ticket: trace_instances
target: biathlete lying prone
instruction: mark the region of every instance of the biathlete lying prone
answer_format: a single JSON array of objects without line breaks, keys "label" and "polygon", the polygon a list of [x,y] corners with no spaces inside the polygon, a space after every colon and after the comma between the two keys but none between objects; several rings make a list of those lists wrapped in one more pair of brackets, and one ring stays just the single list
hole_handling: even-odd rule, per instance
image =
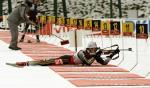
[{"label": "biathlete lying prone", "polygon": [[[52,58],[36,61],[28,61],[24,62],[8,63],[5,64],[16,67],[32,66],[39,65],[43,66],[56,65],[68,65],[66,64],[74,65],[78,65],[80,64],[90,66],[95,60],[102,65],[107,65],[111,60],[115,60],[115,59],[119,58],[119,54],[120,50],[118,45],[113,45],[109,47],[106,48],[114,47],[116,48],[113,50],[107,50],[105,49],[107,48],[102,49],[101,50],[99,46],[98,48],[96,42],[89,42],[87,48],[85,50],[81,50],[78,52],[77,52],[73,55],[64,55],[57,58]],[[130,49],[122,49],[125,50],[132,51],[132,48],[128,48]],[[101,57],[104,55],[105,55],[105,57]]]}]

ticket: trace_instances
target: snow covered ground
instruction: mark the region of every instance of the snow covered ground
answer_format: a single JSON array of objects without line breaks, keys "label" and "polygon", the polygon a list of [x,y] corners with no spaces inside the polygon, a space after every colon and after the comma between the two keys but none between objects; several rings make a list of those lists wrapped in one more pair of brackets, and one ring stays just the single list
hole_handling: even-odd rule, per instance
[{"label": "snow covered ground", "polygon": [[46,88],[50,87],[57,88],[74,88],[74,85],[73,85],[63,78],[47,67],[35,66],[34,68],[34,66],[22,68],[17,68],[5,65],[6,62],[10,62],[23,61],[32,60],[29,57],[25,56],[22,52],[18,51],[13,51],[9,49],[8,48],[8,44],[7,44],[0,40],[0,84],[1,88]]},{"label": "snow covered ground", "polygon": [[[5,65],[6,62],[11,62],[22,61],[33,60],[29,57],[28,57],[25,55],[20,51],[13,51],[8,49],[8,44],[0,40],[0,86],[3,88],[46,88],[50,87],[57,88],[74,88],[75,86],[73,85],[68,81],[63,78],[47,67],[35,66],[34,68],[34,66],[22,68],[16,68]],[[134,73],[138,74],[142,76],[146,76],[149,71],[150,73],[150,58],[149,60],[150,54],[150,39],[146,40],[136,40],[135,38],[127,37],[129,38],[115,37],[110,37],[112,38],[96,36],[94,37],[83,37],[83,40],[82,40],[84,43],[83,47],[79,47],[82,48],[84,48],[89,41],[96,41],[98,45],[102,48],[109,46],[113,44],[119,44],[120,48],[133,48],[133,52],[126,51],[120,53],[120,58],[114,61],[112,61],[109,63],[117,65],[128,70],[131,70],[132,73]],[[59,47],[59,40],[58,40],[54,37],[50,37],[40,36],[41,40],[58,45]],[[63,47],[69,48],[72,50],[73,48],[68,45],[67,45]],[[106,87],[102,87],[103,88],[119,88],[117,87],[110,87],[104,86]],[[150,75],[149,75],[145,78],[150,78]],[[132,87],[124,87],[126,88],[130,88]],[[120,88],[125,88],[123,87],[119,87]],[[136,87],[137,88],[141,88],[141,87]],[[136,66],[135,67],[135,68],[132,67]],[[97,87],[97,88],[100,88],[100,87]],[[145,88],[146,87],[142,87],[143,88]],[[96,88],[96,87],[92,87],[95,88]]]},{"label": "snow covered ground", "polygon": [[[150,58],[149,60],[150,54],[150,39],[144,40],[146,39],[135,39],[135,37],[112,37],[96,36],[88,37],[90,36],[86,37],[83,37],[82,40],[83,43],[82,44],[83,46],[78,48],[78,50],[83,49],[87,46],[87,43],[91,41],[95,41],[98,45],[99,46],[102,48],[104,48],[110,46],[114,44],[118,44],[120,48],[121,49],[125,49],[132,48],[133,51],[132,52],[128,51],[123,51],[125,52],[121,51],[120,54],[120,58],[116,60],[111,61],[110,63],[112,64],[119,65],[117,66],[122,67],[134,73],[138,73],[140,75],[145,77],[146,75],[148,79],[149,77],[150,79],[150,73],[148,76],[148,74],[150,71]],[[42,40],[43,38],[43,40],[56,45],[60,46],[59,42],[60,40],[54,37],[41,37]],[[71,50],[75,50],[74,47],[69,47],[69,45],[64,46],[62,47],[69,48]]]}]

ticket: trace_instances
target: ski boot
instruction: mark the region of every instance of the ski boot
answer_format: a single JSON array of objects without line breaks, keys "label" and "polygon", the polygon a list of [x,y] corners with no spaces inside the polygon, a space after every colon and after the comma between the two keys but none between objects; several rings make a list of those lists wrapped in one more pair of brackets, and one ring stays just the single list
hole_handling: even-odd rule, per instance
[{"label": "ski boot", "polygon": [[39,43],[40,42],[39,35],[36,35],[36,41]]}]

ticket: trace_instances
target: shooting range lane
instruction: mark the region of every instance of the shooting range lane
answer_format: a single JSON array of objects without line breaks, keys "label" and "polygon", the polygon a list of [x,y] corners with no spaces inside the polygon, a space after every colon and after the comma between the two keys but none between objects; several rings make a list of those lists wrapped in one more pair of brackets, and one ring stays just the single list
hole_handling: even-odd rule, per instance
[{"label": "shooting range lane", "polygon": [[[50,66],[50,70],[51,69],[69,81],[73,84],[79,87],[87,87],[92,86],[90,87],[99,86],[133,86],[150,86],[150,79],[146,79],[143,77],[139,75],[131,73],[128,71],[124,69],[114,65],[109,65],[105,66],[95,63],[91,66],[76,66],[72,65],[56,66]],[[47,42],[36,43],[36,40],[30,37],[26,36],[25,41],[29,40],[29,38],[32,42],[33,43],[22,42],[24,43],[19,43],[19,46],[23,48],[22,49],[21,51],[26,55],[30,57],[34,60],[38,60],[51,57],[58,57],[65,54],[69,54],[73,55],[75,53],[67,49],[50,44],[46,43]],[[0,31],[0,40],[4,41],[9,44],[10,38],[10,36],[9,31]]]}]

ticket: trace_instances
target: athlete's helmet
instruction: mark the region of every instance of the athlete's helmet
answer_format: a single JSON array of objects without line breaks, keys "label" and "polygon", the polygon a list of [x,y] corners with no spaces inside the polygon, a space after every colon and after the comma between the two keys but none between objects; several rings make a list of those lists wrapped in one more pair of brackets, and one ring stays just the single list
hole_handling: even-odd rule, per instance
[{"label": "athlete's helmet", "polygon": [[90,55],[95,55],[98,48],[96,42],[91,41],[91,42],[88,43],[86,50]]},{"label": "athlete's helmet", "polygon": [[97,48],[97,46],[96,42],[91,41],[91,42],[88,43],[87,48]]}]

